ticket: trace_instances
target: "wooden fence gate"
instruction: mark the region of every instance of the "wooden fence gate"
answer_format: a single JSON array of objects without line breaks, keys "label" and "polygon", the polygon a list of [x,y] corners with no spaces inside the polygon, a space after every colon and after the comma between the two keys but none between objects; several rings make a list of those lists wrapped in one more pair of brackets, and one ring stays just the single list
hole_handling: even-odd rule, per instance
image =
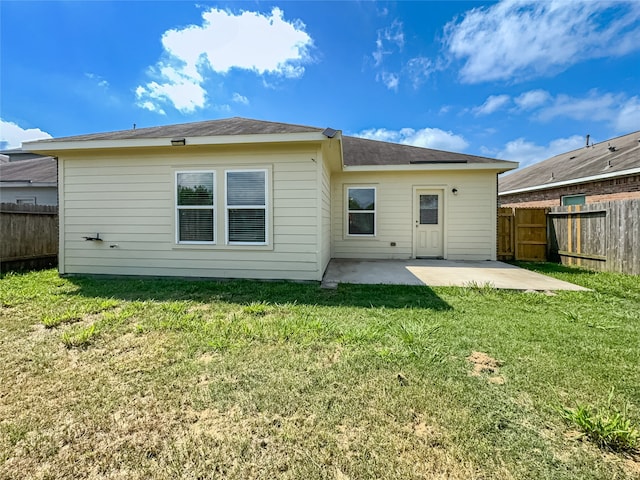
[{"label": "wooden fence gate", "polygon": [[547,209],[541,208],[509,208],[501,207],[498,212],[498,260],[545,261],[547,257],[547,222],[546,217]]},{"label": "wooden fence gate", "polygon": [[515,243],[514,224],[515,216],[512,208],[502,207],[498,209],[498,218],[497,239],[498,243],[497,248],[497,252],[498,260],[513,260],[515,257]]},{"label": "wooden fence gate", "polygon": [[563,264],[581,266],[590,269],[640,275],[640,199],[630,199],[620,200],[569,207],[553,207],[549,213],[550,251],[553,260],[558,260]]}]

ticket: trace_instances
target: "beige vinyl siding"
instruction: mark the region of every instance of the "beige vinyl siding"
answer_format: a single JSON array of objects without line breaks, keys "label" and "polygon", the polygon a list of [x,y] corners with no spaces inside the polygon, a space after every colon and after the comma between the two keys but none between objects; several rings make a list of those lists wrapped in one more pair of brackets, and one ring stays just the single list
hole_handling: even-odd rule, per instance
[{"label": "beige vinyl siding", "polygon": [[449,201],[447,210],[448,220],[446,240],[447,244],[448,258],[454,260],[495,260],[496,244],[497,199],[496,178],[496,172],[484,172],[480,171],[476,173],[467,173],[464,177],[464,182],[456,186],[460,192],[456,196],[449,194]]},{"label": "beige vinyl siding", "polygon": [[[347,172],[335,174],[332,178],[332,256],[337,258],[390,259],[406,259],[414,257],[413,234],[414,226],[413,209],[414,193],[416,188],[443,190],[444,240],[444,255],[446,259],[473,260],[495,259],[496,191],[496,171],[461,171],[453,172],[439,171],[435,172]],[[376,237],[353,237],[346,235],[345,191],[348,186],[372,186],[376,188]],[[452,187],[458,188],[458,195],[452,195]],[[397,246],[390,246],[393,241]]]},{"label": "beige vinyl siding", "polygon": [[[64,167],[64,244],[64,273],[240,278],[318,280],[317,169],[315,148],[283,148],[267,147],[261,150],[236,148],[184,150],[178,148],[167,151],[114,155],[87,154],[67,156],[62,163]],[[268,169],[268,191],[269,240],[266,246],[225,245],[224,174],[226,169]],[[216,245],[180,245],[176,243],[175,216],[175,171],[216,170],[215,213]],[[82,236],[92,236],[99,232],[103,242],[83,241]]]},{"label": "beige vinyl siding", "polygon": [[64,158],[58,158],[58,200],[59,204],[58,209],[58,220],[59,224],[58,233],[58,270],[59,274],[65,274],[65,262],[64,264],[65,256],[65,211],[64,207],[65,203],[64,166]]},{"label": "beige vinyl siding", "polygon": [[319,194],[320,196],[320,256],[319,260],[320,266],[320,275],[323,275],[331,258],[331,174],[327,162],[323,160],[321,164],[321,170],[320,177],[321,185]]}]

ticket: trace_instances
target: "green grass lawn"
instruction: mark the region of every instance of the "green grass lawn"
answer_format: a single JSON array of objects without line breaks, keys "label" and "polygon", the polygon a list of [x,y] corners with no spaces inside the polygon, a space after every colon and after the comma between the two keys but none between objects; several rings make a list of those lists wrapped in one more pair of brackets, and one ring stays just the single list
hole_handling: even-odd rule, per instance
[{"label": "green grass lawn", "polygon": [[313,284],[129,279],[61,278],[53,271],[6,275],[0,283],[0,478],[62,478],[157,479],[163,478],[306,479],[613,479],[640,478],[638,452],[617,453],[598,447],[563,418],[562,409],[581,405],[620,411],[636,426],[640,423],[640,277],[588,272],[540,263],[530,268],[591,288],[593,292],[521,293],[483,287],[451,288],[340,285],[337,290],[324,290]]}]

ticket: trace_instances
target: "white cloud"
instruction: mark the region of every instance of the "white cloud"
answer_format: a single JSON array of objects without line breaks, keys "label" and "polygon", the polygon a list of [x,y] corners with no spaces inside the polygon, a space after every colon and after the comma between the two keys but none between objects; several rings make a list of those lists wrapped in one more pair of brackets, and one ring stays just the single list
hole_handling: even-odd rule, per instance
[{"label": "white cloud", "polygon": [[565,95],[558,95],[550,106],[540,110],[537,117],[540,121],[548,121],[557,117],[565,117],[577,120],[602,121],[607,123],[620,133],[627,133],[638,130],[640,126],[640,100],[638,95],[627,99],[626,95],[609,93],[601,94],[594,90],[586,98],[578,98]]},{"label": "white cloud", "polygon": [[232,101],[236,103],[239,103],[244,105],[248,105],[249,101],[247,97],[235,92],[232,96]]},{"label": "white cloud", "polygon": [[383,63],[385,56],[393,53],[396,48],[400,50],[404,47],[404,40],[403,24],[397,20],[394,20],[390,26],[377,31],[376,48],[372,55],[374,59],[374,66],[377,67]]},{"label": "white cloud", "polygon": [[435,70],[435,67],[432,61],[426,57],[416,57],[410,59],[405,66],[405,70],[416,90],[424,81],[426,81]]},{"label": "white cloud", "polygon": [[373,62],[373,68],[378,70],[375,80],[383,82],[388,89],[397,91],[401,78],[408,78],[415,90],[423,83],[436,71],[443,69],[442,65],[437,64],[428,57],[420,56],[413,57],[406,61],[393,58],[396,67],[394,72],[390,72],[388,67],[385,63],[386,57],[399,56],[405,47],[405,37],[402,23],[396,19],[391,25],[377,31],[376,47],[372,54]]},{"label": "white cloud", "polygon": [[621,56],[640,49],[640,2],[550,1],[513,1],[509,0],[487,7],[473,8],[460,19],[456,19],[446,25],[444,45],[447,55],[464,62],[460,71],[460,79],[466,83],[474,83],[499,80],[521,80],[561,71],[574,64],[594,58]]},{"label": "white cloud", "polygon": [[109,82],[105,79],[99,75],[92,73],[88,72],[90,73],[85,73],[85,76],[90,79],[96,81],[97,85],[105,89],[109,87]]},{"label": "white cloud", "polygon": [[399,77],[396,73],[382,72],[377,75],[377,79],[383,83],[389,90],[395,90],[397,91],[399,83]]},{"label": "white cloud", "polygon": [[[150,111],[155,112],[161,115],[166,115],[166,112],[160,107],[152,102],[148,100],[144,101],[142,101],[138,103],[139,107]],[[139,87],[138,92],[141,88],[143,87]]]},{"label": "white cloud", "polygon": [[236,15],[229,11],[213,8],[204,12],[202,25],[190,25],[182,29],[170,29],[161,36],[165,55],[148,73],[155,79],[136,89],[137,104],[144,109],[148,101],[156,106],[156,111],[162,110],[158,105],[165,103],[172,104],[177,110],[188,113],[205,106],[207,95],[204,85],[206,73],[210,71],[223,75],[234,69],[249,71],[261,76],[268,75],[285,78],[298,78],[304,74],[304,64],[311,61],[309,50],[313,47],[313,41],[305,30],[305,25],[299,21],[285,21],[282,9],[275,7],[270,14],[244,11]]},{"label": "white cloud", "polygon": [[51,138],[53,137],[48,133],[38,128],[29,128],[25,129],[13,122],[7,121],[0,119],[0,150],[9,149],[21,147],[22,142]]},{"label": "white cloud", "polygon": [[505,107],[511,100],[510,95],[490,95],[487,99],[482,105],[473,109],[474,114],[477,116],[490,114],[500,109]]},{"label": "white cloud", "polygon": [[165,102],[171,102],[176,109],[182,112],[193,112],[196,108],[204,106],[206,97],[206,93],[199,81],[170,66],[161,65],[159,76],[166,80],[162,83],[154,81],[147,83],[145,87],[139,86],[136,91],[136,95],[139,100],[138,105],[142,105],[152,103],[159,114],[161,109],[160,105]]},{"label": "white cloud", "polygon": [[522,137],[507,143],[503,149],[496,154],[497,158],[520,162],[520,168],[533,164],[556,155],[562,153],[577,149],[585,145],[585,138],[581,136],[575,135],[567,138],[560,138],[553,140],[547,145],[537,145],[534,143],[526,140]]},{"label": "white cloud", "polygon": [[594,89],[583,97],[576,97],[564,94],[553,96],[545,90],[533,90],[525,92],[512,99],[507,95],[498,95],[488,97],[484,104],[471,110],[476,116],[490,114],[504,107],[512,100],[516,107],[510,110],[513,113],[527,113],[533,119],[542,122],[547,122],[562,117],[580,121],[603,122],[614,128],[616,132],[623,133],[634,131],[640,129],[640,97],[636,96],[629,98],[623,93],[602,93]]},{"label": "white cloud", "polygon": [[514,103],[522,110],[530,110],[541,106],[548,102],[551,97],[548,91],[543,90],[540,89],[536,90],[532,90],[524,93],[514,99]]},{"label": "white cloud", "polygon": [[618,132],[632,132],[640,129],[640,97],[634,96],[622,104],[614,121],[614,125]]},{"label": "white cloud", "polygon": [[626,100],[625,95],[608,93],[602,94],[593,89],[585,98],[578,98],[563,94],[557,95],[549,106],[540,109],[537,115],[537,119],[544,121],[548,121],[558,117],[567,117],[576,120],[583,120],[588,119],[594,121],[604,121],[615,122]]},{"label": "white cloud", "polygon": [[462,136],[457,135],[450,131],[446,131],[436,128],[425,128],[417,130],[410,128],[403,128],[399,130],[389,130],[384,128],[364,130],[353,135],[358,137],[370,139],[410,145],[427,148],[450,151],[464,151],[468,146],[467,142]]},{"label": "white cloud", "polygon": [[[405,39],[403,29],[403,25],[399,20],[394,20],[390,26],[378,30],[375,44],[376,48],[372,55],[374,61],[373,68],[381,70],[376,75],[376,80],[382,82],[388,89],[397,91],[400,80],[400,73],[394,72],[389,72],[383,65],[386,57],[402,51],[405,43]],[[415,75],[420,75],[417,70],[419,65],[415,63],[414,67],[416,70]]]}]

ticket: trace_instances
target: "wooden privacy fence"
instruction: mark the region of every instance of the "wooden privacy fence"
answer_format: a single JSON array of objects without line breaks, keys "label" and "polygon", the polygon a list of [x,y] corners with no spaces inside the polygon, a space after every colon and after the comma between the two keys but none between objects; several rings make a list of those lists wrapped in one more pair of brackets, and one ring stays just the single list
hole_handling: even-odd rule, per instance
[{"label": "wooden privacy fence", "polygon": [[589,269],[634,274],[640,274],[640,199],[630,199],[568,207],[553,207],[548,215],[549,220],[548,225],[550,241],[549,249],[551,258],[568,265],[578,265]]},{"label": "wooden privacy fence", "polygon": [[498,260],[545,261],[547,257],[547,231],[546,208],[515,208],[501,207],[498,212]]},{"label": "wooden privacy fence", "polygon": [[55,265],[58,251],[58,206],[23,205],[9,204],[2,203],[0,207],[0,267],[2,271],[17,269],[46,267]]}]

